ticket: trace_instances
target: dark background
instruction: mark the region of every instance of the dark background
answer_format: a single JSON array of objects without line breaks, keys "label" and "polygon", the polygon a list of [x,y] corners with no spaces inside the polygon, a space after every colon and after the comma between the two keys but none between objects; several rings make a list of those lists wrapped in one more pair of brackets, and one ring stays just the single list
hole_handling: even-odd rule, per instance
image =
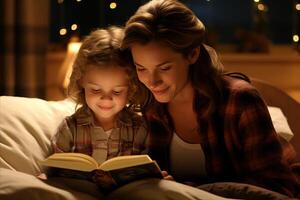
[{"label": "dark background", "polygon": [[[258,32],[268,37],[274,44],[281,44],[292,43],[292,35],[296,33],[299,35],[299,21],[300,11],[296,11],[295,4],[300,0],[260,0],[266,7],[268,11],[258,11],[256,5],[258,4],[251,0],[181,0],[191,8],[204,23],[208,29],[207,33],[214,42],[223,44],[236,42],[236,34],[237,30],[243,30],[249,32]],[[75,0],[64,0],[62,4],[57,1],[51,0],[50,33],[50,42],[55,43],[60,43],[68,40],[71,36],[76,35],[80,37],[86,35],[92,30],[99,27],[105,27],[109,25],[123,25],[130,16],[135,12],[138,7],[148,0],[83,0],[79,1]],[[68,28],[68,33],[64,36],[59,36],[59,28],[64,27]],[[69,27],[74,23],[78,24],[78,29],[72,32]],[[112,1],[117,3],[117,9],[110,9],[109,6]]]}]

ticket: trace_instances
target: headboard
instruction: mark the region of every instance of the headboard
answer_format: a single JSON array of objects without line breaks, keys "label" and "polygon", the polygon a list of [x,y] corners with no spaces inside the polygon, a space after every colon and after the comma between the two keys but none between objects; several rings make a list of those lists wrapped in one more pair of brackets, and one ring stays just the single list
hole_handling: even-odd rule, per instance
[{"label": "headboard", "polygon": [[252,78],[251,79],[252,84],[256,87],[264,99],[268,106],[275,106],[281,108],[282,111],[286,117],[288,122],[291,129],[294,134],[294,136],[290,141],[294,147],[298,155],[298,160],[300,157],[300,104],[286,93],[280,89],[274,86],[267,82],[258,79]]}]

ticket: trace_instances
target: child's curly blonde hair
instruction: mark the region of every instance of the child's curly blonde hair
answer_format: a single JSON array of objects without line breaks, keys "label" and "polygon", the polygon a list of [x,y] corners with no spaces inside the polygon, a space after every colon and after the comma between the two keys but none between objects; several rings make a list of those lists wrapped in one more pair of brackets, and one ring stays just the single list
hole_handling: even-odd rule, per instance
[{"label": "child's curly blonde hair", "polygon": [[77,56],[73,65],[73,69],[68,87],[68,95],[79,105],[86,106],[85,96],[84,89],[81,84],[81,79],[90,68],[96,66],[104,66],[102,65],[121,67],[119,68],[125,69],[128,75],[129,84],[128,97],[128,106],[135,109],[139,107],[138,98],[137,94],[139,89],[138,88],[140,84],[137,78],[136,72],[132,60],[131,55],[129,51],[121,51],[120,47],[124,35],[122,27],[111,26],[106,29],[98,29],[92,32],[84,39]]}]

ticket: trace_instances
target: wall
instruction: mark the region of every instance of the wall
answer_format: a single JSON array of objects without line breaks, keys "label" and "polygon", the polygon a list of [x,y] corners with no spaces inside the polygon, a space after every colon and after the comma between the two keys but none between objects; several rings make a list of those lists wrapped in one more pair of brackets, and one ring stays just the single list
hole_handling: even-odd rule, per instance
[{"label": "wall", "polygon": [[[241,72],[251,77],[262,79],[274,85],[283,90],[300,102],[300,54],[287,46],[277,46],[271,48],[271,52],[268,54],[263,54],[231,53],[221,49],[219,55],[227,71],[236,71]],[[60,70],[64,59],[65,53],[64,51],[57,51],[53,52],[50,52],[47,57],[47,70],[46,83],[47,87],[46,98],[49,100],[57,100],[65,98],[64,91],[62,87],[62,83],[63,79]]]},{"label": "wall", "polygon": [[220,53],[220,57],[224,65],[225,70],[230,71],[236,71],[241,72],[251,77],[262,79],[272,84],[285,91],[299,102],[300,102],[300,54],[295,51],[289,46],[277,46],[272,48],[271,52],[267,54],[255,54],[245,53],[241,54],[235,53]]},{"label": "wall", "polygon": [[65,51],[60,50],[58,51],[52,52],[48,52],[47,57],[46,78],[46,99],[49,100],[61,100],[65,98],[66,97],[65,92],[62,85],[63,81],[62,75],[60,74],[61,72],[61,67],[63,63],[66,53]]}]

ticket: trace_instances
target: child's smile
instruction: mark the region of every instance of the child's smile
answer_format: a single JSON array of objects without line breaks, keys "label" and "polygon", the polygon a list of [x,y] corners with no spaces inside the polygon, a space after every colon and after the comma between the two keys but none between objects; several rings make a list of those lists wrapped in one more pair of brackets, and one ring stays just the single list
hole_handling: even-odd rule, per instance
[{"label": "child's smile", "polygon": [[91,66],[90,70],[87,71],[82,81],[85,92],[85,98],[88,106],[94,113],[96,119],[100,124],[109,122],[113,123],[118,112],[119,112],[123,109],[127,102],[128,94],[128,76],[125,70],[117,66],[99,65],[101,66]]}]

